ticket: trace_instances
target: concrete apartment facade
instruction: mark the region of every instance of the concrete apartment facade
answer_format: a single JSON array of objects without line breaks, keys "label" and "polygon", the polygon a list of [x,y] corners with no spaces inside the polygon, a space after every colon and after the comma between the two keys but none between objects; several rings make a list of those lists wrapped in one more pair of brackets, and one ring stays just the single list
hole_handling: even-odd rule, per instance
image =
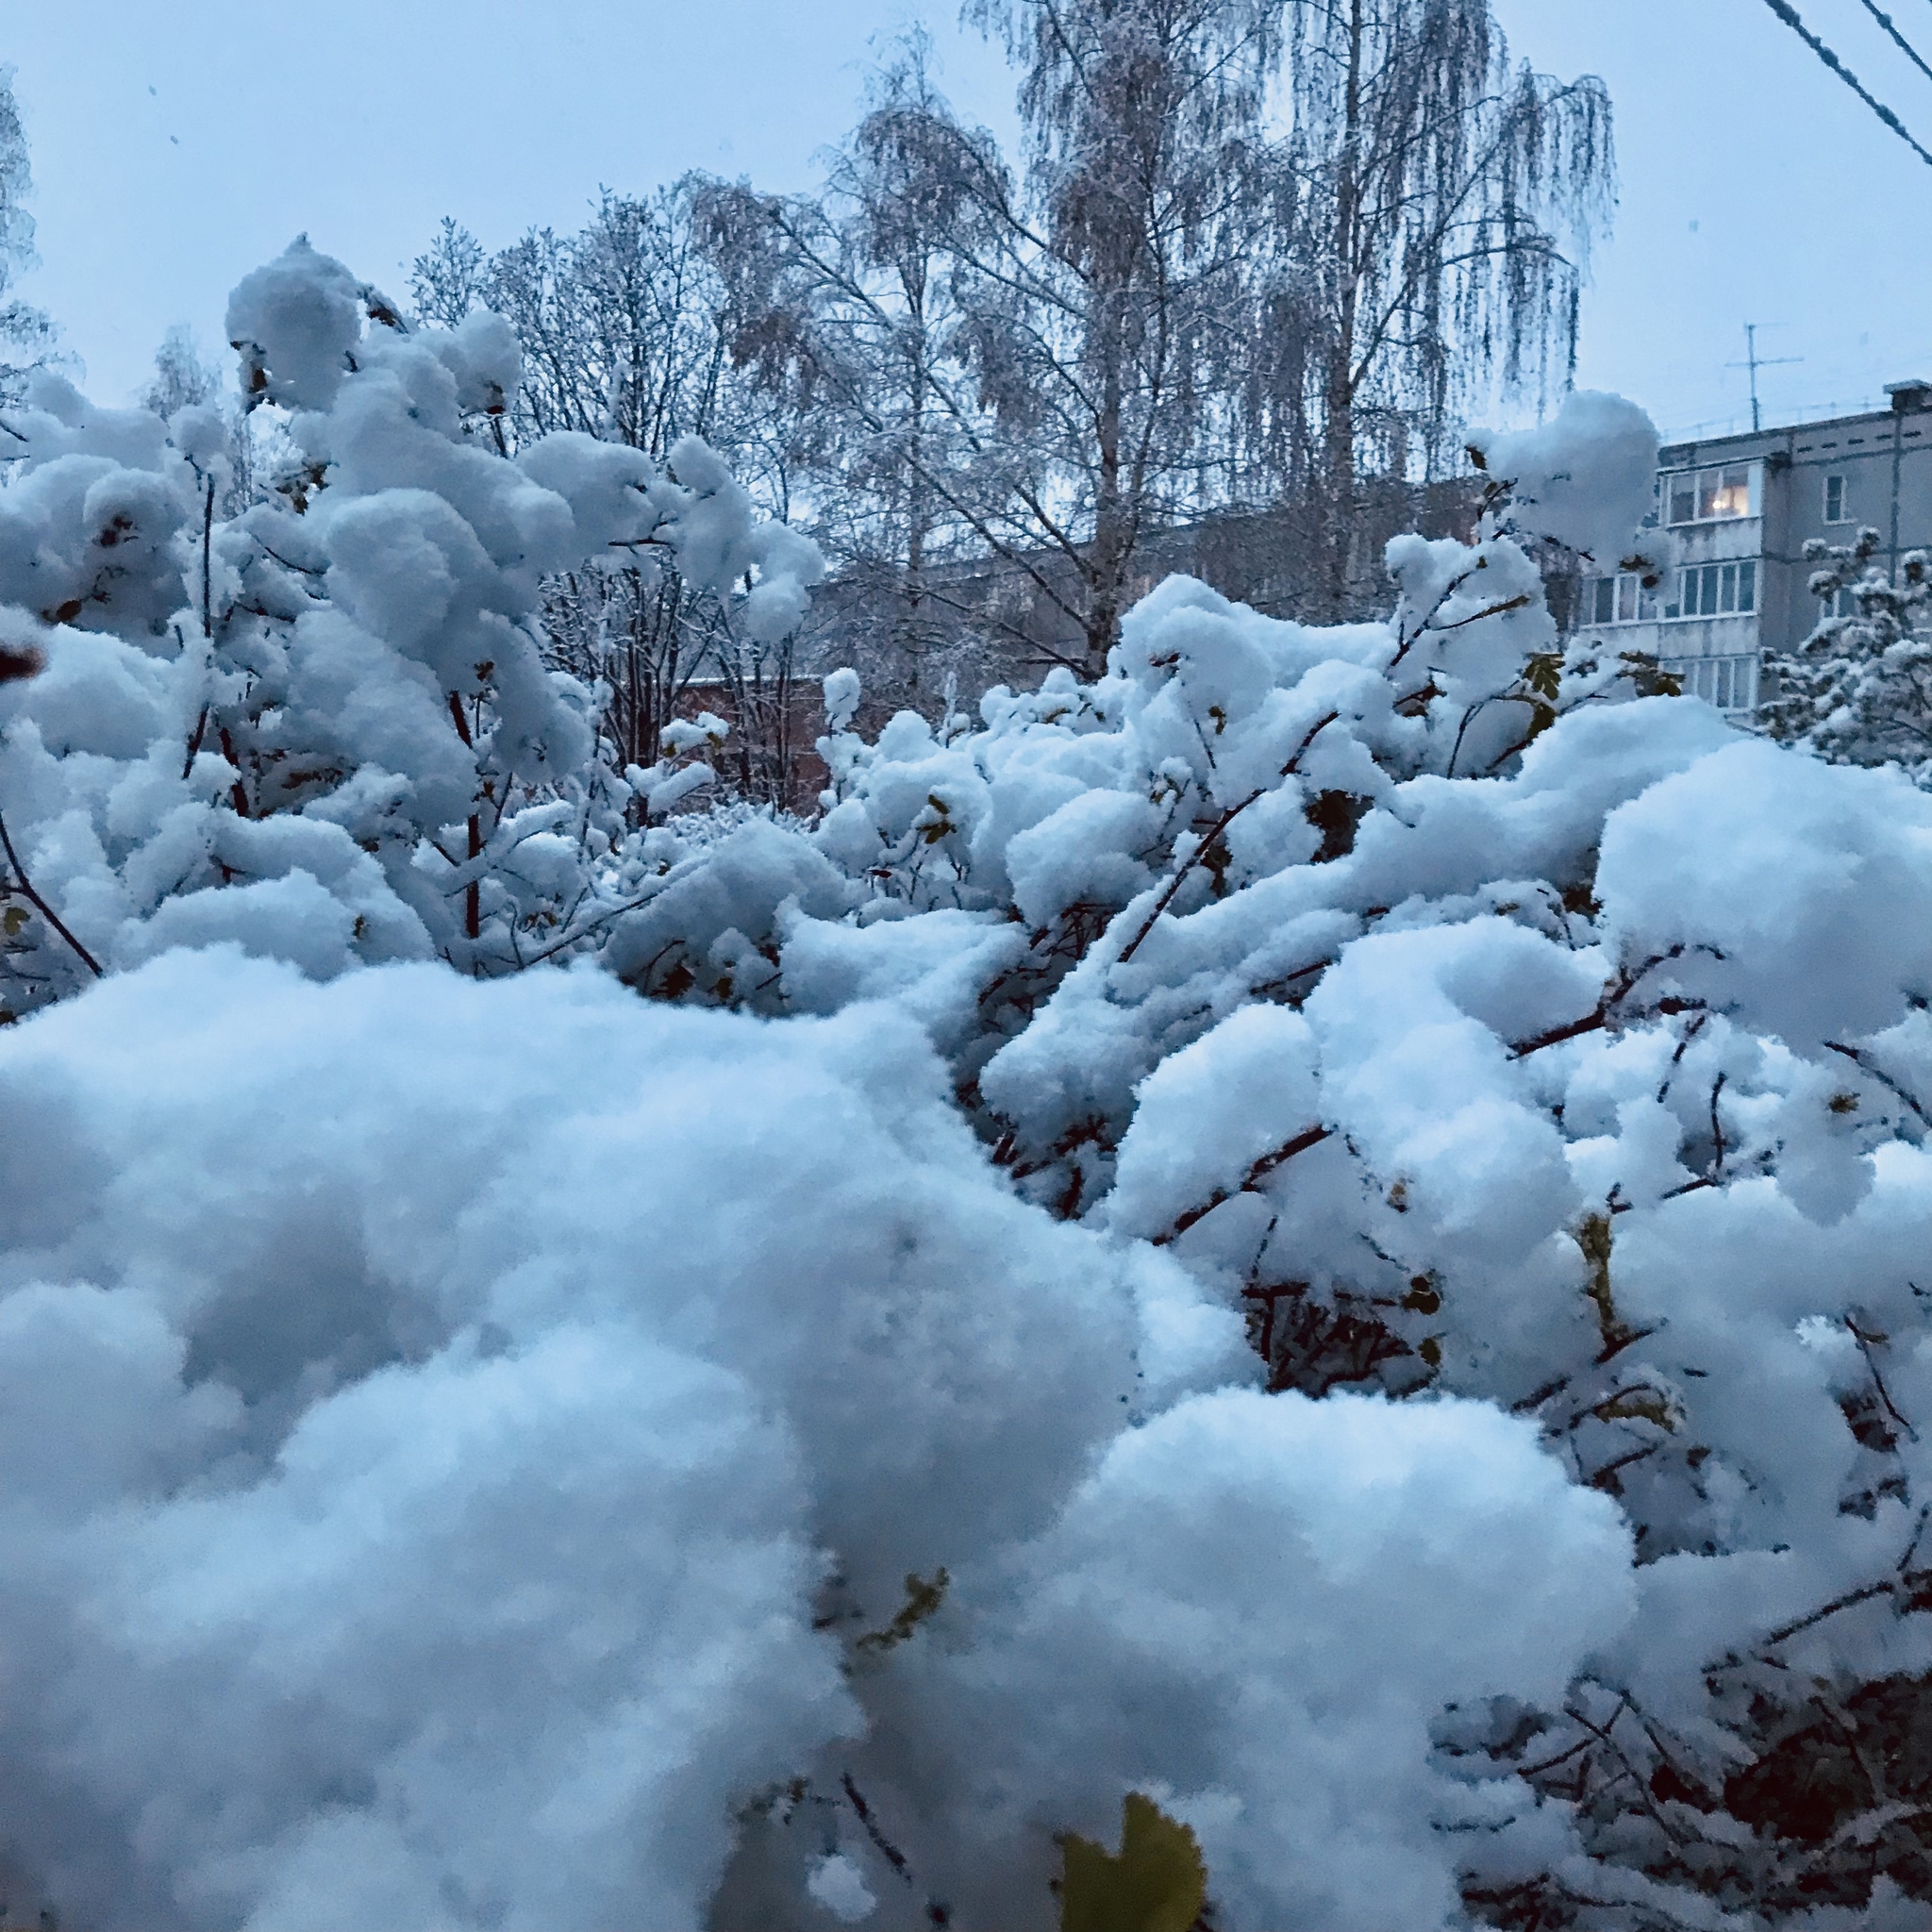
[{"label": "concrete apartment facade", "polygon": [[1656,591],[1645,591],[1632,574],[1584,578],[1577,608],[1576,632],[1610,648],[1652,653],[1692,691],[1726,710],[1747,715],[1764,696],[1761,654],[1790,649],[1810,632],[1822,614],[1801,550],[1808,539],[1847,545],[1865,525],[1878,529],[1883,543],[1873,563],[1895,577],[1902,554],[1932,547],[1932,383],[1915,380],[1887,386],[1892,407],[1883,411],[1666,446],[1660,452],[1655,510],[1645,523],[1664,532],[1666,573]]}]

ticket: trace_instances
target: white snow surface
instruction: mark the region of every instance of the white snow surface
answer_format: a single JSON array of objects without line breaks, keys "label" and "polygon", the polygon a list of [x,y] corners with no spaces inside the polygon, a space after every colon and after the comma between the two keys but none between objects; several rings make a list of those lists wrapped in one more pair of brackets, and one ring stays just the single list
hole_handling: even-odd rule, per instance
[{"label": "white snow surface", "polygon": [[[1399,1865],[1411,1926],[1445,1911],[1453,1860],[1424,1822],[1447,1788],[1427,1763],[1426,1722],[1441,1690],[1548,1692],[1620,1624],[1630,1591],[1626,1535],[1608,1500],[1570,1488],[1529,1427],[1477,1406],[1261,1399],[1237,1320],[1163,1256],[1058,1223],[1010,1194],[946,1099],[944,1072],[913,1022],[878,1004],[786,1024],[652,1007],[594,970],[476,985],[432,965],[366,969],[323,984],[230,947],[173,952],[0,1034],[0,1813],[77,1922],[112,1926],[698,1926],[728,1868],[740,1812],[795,1775],[854,1774],[883,1816],[920,1813],[906,1850],[969,1926],[1046,1924],[1053,1831],[1100,1816],[1151,1777],[1198,1809],[1238,1925],[1363,1924],[1357,1907]],[[845,1867],[792,1859],[767,1924],[856,1911],[867,1884],[897,1925],[908,1889],[846,1821]],[[943,1564],[954,1582],[932,1633],[887,1656],[844,1647]],[[1325,1790],[1353,1816],[1349,1840],[1282,1855],[1280,1816]],[[1380,1661],[1398,1629],[1426,1627],[1395,1676]],[[1531,1607],[1500,1635],[1503,1598]]]},{"label": "white snow surface", "polygon": [[[1931,1674],[1932,808],[1900,769],[1851,770],[1747,737],[1644,665],[1557,636],[1531,552],[1554,542],[1606,569],[1640,541],[1656,437],[1631,405],[1581,395],[1534,432],[1476,440],[1497,490],[1472,541],[1397,538],[1389,619],[1325,629],[1268,618],[1173,576],[1128,612],[1107,671],[860,734],[858,676],[826,676],[822,815],[686,808],[729,735],[708,713],[667,736],[658,764],[615,770],[591,689],[546,668],[538,612],[546,571],[666,559],[755,640],[796,625],[820,560],[689,439],[664,463],[581,434],[508,450],[489,426],[521,378],[507,325],[423,329],[304,242],[238,289],[232,320],[278,486],[209,524],[234,443],[211,412],[103,411],[44,374],[12,410],[0,502],[0,635],[47,666],[0,689],[0,808],[15,849],[0,899],[0,1875],[22,1868],[72,1922],[110,1927],[489,1926],[1045,1927],[1058,1831],[1109,1839],[1124,1791],[1145,1790],[1199,1833],[1224,1932],[1449,1927],[1463,1883],[1602,1897],[1587,1932],[1740,1924],[1689,1883],[1694,1858],[1780,1885],[1774,1846],[1649,1773],[1721,1793],[1802,1683],[1857,1688]],[[1575,1806],[1516,1776],[1528,1739],[1600,1780]],[[1907,1909],[1881,1877],[1862,1924]]]},{"label": "white snow surface", "polygon": [[[58,376],[38,375],[8,418],[0,497],[0,630],[47,658],[47,672],[0,696],[0,806],[33,882],[96,961],[129,966],[170,945],[227,939],[322,976],[354,964],[441,956],[471,971],[507,971],[602,930],[625,891],[612,849],[637,846],[624,814],[639,791],[660,818],[711,773],[672,755],[632,784],[596,742],[594,691],[545,664],[538,618],[544,574],[620,559],[648,575],[674,558],[689,591],[731,602],[745,635],[769,642],[796,628],[824,563],[809,539],[762,516],[713,450],[686,436],[660,468],[638,450],[573,432],[541,438],[513,454],[490,430],[521,384],[520,348],[507,321],[478,312],[452,331],[408,326],[393,305],[303,239],[238,285],[228,309],[248,407],[276,420],[248,444],[260,467],[252,499],[220,515],[247,428],[203,406],[173,418],[95,408]],[[49,943],[5,1007],[14,1012],[80,983],[75,954]]]}]

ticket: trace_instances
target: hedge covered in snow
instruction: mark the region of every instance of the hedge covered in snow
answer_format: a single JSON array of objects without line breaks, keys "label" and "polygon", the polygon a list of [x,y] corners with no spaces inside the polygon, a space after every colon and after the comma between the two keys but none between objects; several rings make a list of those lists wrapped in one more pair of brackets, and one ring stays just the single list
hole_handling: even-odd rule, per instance
[{"label": "hedge covered in snow", "polygon": [[0,641],[41,674],[0,684],[8,1027],[0,1037],[0,1794],[6,1852],[78,1923],[152,1926],[1048,1926],[1063,1833],[1110,1841],[1129,1792],[1193,1830],[1222,1931],[1407,1932],[1436,1925],[1917,1926],[1932,1885],[1923,1737],[1932,1718],[1932,800],[1894,771],[1846,769],[1747,736],[1643,664],[1566,650],[1544,608],[1533,541],[1620,561],[1640,545],[1656,439],[1629,405],[1578,396],[1544,430],[1478,441],[1492,488],[1475,541],[1392,544],[1390,621],[1324,630],[1265,618],[1176,577],[1130,613],[1108,674],[857,734],[858,679],[829,678],[822,814],[687,816],[706,733],[678,734],[661,769],[618,771],[597,745],[595,693],[544,667],[534,614],[544,572],[659,545],[749,628],[795,623],[818,563],[693,444],[656,475],[630,450],[566,435],[506,456],[487,427],[518,366],[500,325],[423,331],[301,245],[237,291],[230,329],[289,449],[283,500],[214,517],[220,424],[104,413],[42,378],[0,500]]}]

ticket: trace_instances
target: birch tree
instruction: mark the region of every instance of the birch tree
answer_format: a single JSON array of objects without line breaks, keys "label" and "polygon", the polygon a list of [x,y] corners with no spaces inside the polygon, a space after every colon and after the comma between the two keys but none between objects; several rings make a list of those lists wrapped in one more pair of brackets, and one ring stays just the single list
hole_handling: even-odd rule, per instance
[{"label": "birch tree", "polygon": [[1546,396],[1571,380],[1590,243],[1605,227],[1613,203],[1613,147],[1608,92],[1593,75],[1564,82],[1514,64],[1489,7],[1457,0],[1291,0],[1287,10],[1290,128],[1277,208],[1287,227],[1266,304],[1271,326],[1257,334],[1275,367],[1256,388],[1263,441],[1307,473],[1323,510],[1324,599],[1332,617],[1342,615],[1360,558],[1351,539],[1363,473],[1439,475],[1460,411],[1492,383]]},{"label": "birch tree", "polygon": [[34,223],[25,205],[32,184],[27,145],[12,87],[13,69],[0,63],[0,398],[8,394],[26,370],[37,365],[53,341],[52,325],[42,311],[8,295],[17,274],[33,263]]},{"label": "birch tree", "polygon": [[[977,220],[957,243],[958,275],[973,313],[966,346],[981,395],[997,426],[996,457],[974,480],[989,541],[1029,571],[1083,636],[1080,669],[1097,671],[1116,639],[1147,532],[1215,499],[1221,378],[1241,359],[1243,293],[1267,180],[1264,108],[1278,52],[1277,8],[1249,0],[974,0],[968,16],[1002,37],[1021,74],[1019,103],[1026,136],[1024,174],[1015,178],[963,143],[956,151]],[[1048,573],[1032,560],[1042,552],[1065,566]]]},{"label": "birch tree", "polygon": [[951,252],[971,218],[967,183],[958,164],[960,142],[979,148],[986,165],[998,166],[988,140],[960,127],[933,82],[924,38],[913,32],[874,81],[866,115],[836,155],[823,192],[791,197],[761,194],[746,184],[714,184],[705,202],[708,236],[743,319],[734,355],[791,424],[814,534],[841,575],[847,593],[836,603],[840,655],[862,666],[874,691],[922,709],[973,635],[945,579],[945,565],[985,554],[984,521],[967,479],[988,458],[991,425],[962,357],[966,321]]}]

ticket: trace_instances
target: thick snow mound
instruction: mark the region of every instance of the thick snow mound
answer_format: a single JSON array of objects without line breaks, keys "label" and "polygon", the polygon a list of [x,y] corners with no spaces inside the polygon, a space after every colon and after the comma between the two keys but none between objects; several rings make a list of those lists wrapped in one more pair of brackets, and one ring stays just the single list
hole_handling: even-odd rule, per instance
[{"label": "thick snow mound", "polygon": [[1097,1445],[1162,1392],[1226,1377],[1240,1328],[1157,1257],[1135,1260],[1013,1200],[943,1102],[943,1077],[916,1026],[883,1010],[785,1025],[651,1007],[594,972],[476,986],[436,967],[378,968],[323,986],[230,949],[165,956],[0,1039],[0,1536],[5,1815],[66,1911],[97,1925],[695,1925],[731,1850],[734,1809],[859,1724],[813,1603],[835,1567],[857,1612],[884,1622],[904,1576],[1041,1531]]},{"label": "thick snow mound", "polygon": [[[1445,1696],[1553,1695],[1591,1649],[1617,1635],[1629,1591],[1627,1536],[1608,1500],[1570,1486],[1529,1425],[1478,1406],[1262,1397],[1238,1317],[1158,1250],[1058,1222],[1015,1196],[959,1120],[924,1029],[884,1001],[782,1024],[650,1004],[592,969],[481,984],[412,963],[313,979],[230,946],[168,954],[0,1035],[0,1845],[67,1914],[102,1928],[799,1926],[871,1908],[874,1925],[1048,1926],[1056,1830],[1100,1829],[1126,1789],[1159,1790],[1202,1828],[1229,1928],[1366,1925],[1361,1901],[1387,1895],[1422,1926],[1451,1898],[1456,1847],[1430,1822],[1458,1790],[1429,1765],[1428,1723]],[[894,1636],[909,1582],[945,1571],[940,1596]],[[905,1870],[885,1861],[866,1819],[888,1818]],[[1330,1821],[1290,1841],[1287,1814]]]},{"label": "thick snow mound", "polygon": [[[1847,770],[1759,742],[1735,744],[1666,779],[1611,814],[1605,827],[1598,881],[1610,932],[1632,958],[1671,955],[1671,975],[1686,992],[1719,993],[1741,1017],[1795,1048],[1880,1031],[1932,998],[1932,978],[1923,937],[1932,925],[1932,799],[1893,771]],[[1703,855],[1723,852],[1722,867]]]},{"label": "thick snow mound", "polygon": [[[1221,1924],[1319,1932],[1416,1932],[1457,1923],[1457,1834],[1440,1830],[1471,1798],[1428,1764],[1430,1722],[1443,1706],[1507,1693],[1555,1699],[1590,1648],[1618,1636],[1634,1604],[1627,1527],[1609,1498],[1570,1485],[1530,1424],[1456,1399],[1405,1404],[1227,1391],[1192,1398],[1116,1442],[1051,1530],[1026,1551],[1019,1597],[970,1656],[936,1660],[921,1687],[935,1702],[974,1714],[957,1777],[974,1791],[961,1841],[946,1850],[949,1882],[977,1925],[1020,1925],[1052,1859],[1048,1826],[1066,1824],[1106,1839],[1124,1790],[1154,1791],[1201,1837]],[[1032,1866],[988,1857],[994,1832],[1033,1851]],[[1032,1840],[1012,1827],[1009,1807],[1032,1813]]]}]

